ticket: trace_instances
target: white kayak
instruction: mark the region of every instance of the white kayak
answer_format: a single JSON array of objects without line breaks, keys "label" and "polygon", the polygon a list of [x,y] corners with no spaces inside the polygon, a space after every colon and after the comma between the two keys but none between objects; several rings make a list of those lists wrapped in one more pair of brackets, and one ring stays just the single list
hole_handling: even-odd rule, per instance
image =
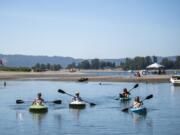
[{"label": "white kayak", "polygon": [[72,101],[69,105],[70,108],[78,109],[82,109],[86,107],[86,106],[85,102],[81,101]]}]

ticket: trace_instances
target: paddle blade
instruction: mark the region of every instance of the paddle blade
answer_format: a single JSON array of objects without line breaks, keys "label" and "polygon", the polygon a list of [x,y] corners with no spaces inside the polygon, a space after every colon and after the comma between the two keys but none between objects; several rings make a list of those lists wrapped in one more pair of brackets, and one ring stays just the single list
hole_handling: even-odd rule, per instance
[{"label": "paddle blade", "polygon": [[119,94],[120,98],[123,98],[124,97],[123,94]]},{"label": "paddle blade", "polygon": [[153,98],[153,97],[152,93],[151,95],[148,96],[144,99],[149,99]]},{"label": "paddle blade", "polygon": [[139,85],[139,84],[137,84],[133,86],[135,87],[133,88],[137,88]]},{"label": "paddle blade", "polygon": [[58,92],[63,94],[67,93],[66,92],[60,89],[58,89]]},{"label": "paddle blade", "polygon": [[97,104],[93,103],[90,103],[90,106],[95,106]]},{"label": "paddle blade", "polygon": [[16,104],[21,104],[25,102],[22,100],[16,100]]},{"label": "paddle blade", "polygon": [[56,100],[52,102],[56,104],[61,104],[63,102],[60,100]]},{"label": "paddle blade", "polygon": [[125,108],[120,111],[127,112],[128,112],[129,108]]}]

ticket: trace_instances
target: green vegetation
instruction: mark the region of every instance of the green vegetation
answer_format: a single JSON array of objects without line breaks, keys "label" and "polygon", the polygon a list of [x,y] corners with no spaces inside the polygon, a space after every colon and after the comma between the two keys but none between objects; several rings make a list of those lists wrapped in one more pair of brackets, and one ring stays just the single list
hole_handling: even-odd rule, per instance
[{"label": "green vegetation", "polygon": [[[121,68],[124,70],[139,70],[144,69],[149,65],[155,62],[159,61],[159,59],[155,56],[149,57],[151,56],[147,56],[145,57],[136,57],[132,59],[133,58],[127,58],[118,66],[116,66],[116,64],[112,62],[107,62],[102,60],[96,59],[88,60],[84,60],[81,62],[77,64],[74,62],[70,64],[65,68],[70,69],[76,68],[81,69],[98,69],[117,68]],[[1,71],[16,71],[29,72],[32,70],[36,72],[51,71],[57,71],[63,68],[62,67],[60,64],[49,64],[51,63],[44,64],[36,63],[32,68],[26,67],[11,67],[3,66],[1,63],[0,70]],[[165,66],[165,69],[180,69],[180,56],[177,56],[177,57],[172,60],[171,60],[167,58],[163,58],[160,63],[161,64]]]},{"label": "green vegetation", "polygon": [[[135,57],[134,59],[126,58],[124,62],[121,63],[120,67],[125,70],[139,70],[144,69],[149,65],[155,62],[157,62],[157,58],[158,57],[154,56],[152,58],[149,56],[145,56],[147,57]],[[165,67],[165,69],[180,69],[180,56],[177,56],[175,61],[171,60],[170,60],[167,58],[163,58],[160,64],[164,65]]]},{"label": "green vegetation", "polygon": [[57,71],[63,68],[61,66],[60,64],[54,64],[52,65],[48,63],[47,64],[43,64],[37,63],[36,65],[32,67],[33,71],[37,72],[50,71]]},{"label": "green vegetation", "polygon": [[30,72],[31,70],[31,68],[25,67],[12,67],[0,66],[0,71],[11,71],[24,72]]},{"label": "green vegetation", "polygon": [[100,69],[111,68],[115,68],[116,67],[115,63],[108,62],[102,61],[98,59],[92,59],[91,61],[87,60],[85,60],[76,65],[73,61],[73,63],[68,65],[66,68],[68,69],[72,68],[87,69]]},{"label": "green vegetation", "polygon": [[165,69],[180,69],[180,56],[177,56],[175,61],[168,60],[167,58],[164,58],[161,63],[163,65],[167,68]]},{"label": "green vegetation", "polygon": [[69,69],[76,68],[76,63],[74,62],[70,64],[65,68]]},{"label": "green vegetation", "polygon": [[133,59],[127,58],[126,57],[125,62],[121,63],[120,67],[124,69],[125,70],[136,70],[145,69],[146,67],[147,66],[153,63],[151,57],[149,56],[145,56],[147,57],[136,57]]}]

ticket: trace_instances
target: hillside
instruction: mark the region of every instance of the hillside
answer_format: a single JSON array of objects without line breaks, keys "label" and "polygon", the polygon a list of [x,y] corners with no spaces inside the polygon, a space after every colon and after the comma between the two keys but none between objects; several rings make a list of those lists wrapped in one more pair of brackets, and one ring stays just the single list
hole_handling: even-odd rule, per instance
[{"label": "hillside", "polygon": [[[84,60],[85,59],[77,59],[70,57],[55,56],[51,57],[47,56],[39,56],[23,55],[10,55],[0,54],[0,59],[2,59],[4,64],[7,66],[12,67],[20,67],[18,66],[30,67],[34,66],[37,63],[41,63],[48,64],[46,63],[55,64],[59,64],[64,67],[65,67],[73,62],[78,63]],[[113,62],[117,65],[119,65],[123,60],[124,62],[124,58],[121,58],[117,59],[100,59],[106,61]],[[157,57],[159,63],[164,57]],[[168,57],[168,59],[175,60],[175,56],[171,56],[173,57]]]}]

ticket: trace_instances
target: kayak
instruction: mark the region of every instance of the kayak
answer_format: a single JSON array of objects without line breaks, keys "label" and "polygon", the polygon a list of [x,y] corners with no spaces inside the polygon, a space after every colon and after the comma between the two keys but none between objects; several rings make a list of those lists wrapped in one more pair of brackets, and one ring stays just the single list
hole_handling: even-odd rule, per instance
[{"label": "kayak", "polygon": [[146,113],[147,109],[145,107],[142,107],[138,108],[133,108],[129,109],[132,111],[130,112],[138,113],[142,113],[140,114],[145,113]]},{"label": "kayak", "polygon": [[77,81],[79,82],[83,82],[88,81],[88,78],[81,78]]},{"label": "kayak", "polygon": [[72,101],[69,105],[70,108],[79,109],[83,109],[87,106],[86,105],[83,101]]},{"label": "kayak", "polygon": [[42,105],[34,104],[30,106],[29,109],[30,112],[43,113],[47,112],[48,111],[48,107],[46,105]]},{"label": "kayak", "polygon": [[130,101],[131,99],[131,97],[120,97],[120,100],[123,101]]}]

